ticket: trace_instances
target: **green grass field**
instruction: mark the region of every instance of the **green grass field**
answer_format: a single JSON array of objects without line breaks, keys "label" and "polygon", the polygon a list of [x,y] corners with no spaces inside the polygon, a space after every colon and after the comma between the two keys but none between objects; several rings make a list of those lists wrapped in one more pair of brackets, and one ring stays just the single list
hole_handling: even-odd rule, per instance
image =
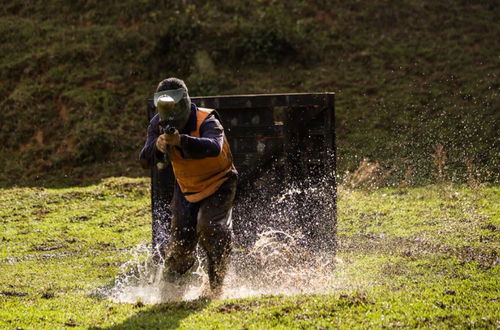
[{"label": "green grass field", "polygon": [[119,266],[132,258],[131,253],[138,244],[147,243],[150,237],[149,180],[145,179],[111,178],[93,186],[58,189],[30,188],[9,188],[0,191],[0,328],[14,329],[75,327],[80,328],[243,328],[416,327],[468,327],[498,328],[500,324],[499,246],[500,240],[500,188],[496,186],[470,187],[444,184],[413,188],[388,188],[376,190],[339,190],[339,233],[340,247],[336,268],[332,277],[336,289],[321,294],[277,295],[214,301],[198,300],[154,305],[118,303],[91,293],[97,288],[111,284],[120,271]]}]

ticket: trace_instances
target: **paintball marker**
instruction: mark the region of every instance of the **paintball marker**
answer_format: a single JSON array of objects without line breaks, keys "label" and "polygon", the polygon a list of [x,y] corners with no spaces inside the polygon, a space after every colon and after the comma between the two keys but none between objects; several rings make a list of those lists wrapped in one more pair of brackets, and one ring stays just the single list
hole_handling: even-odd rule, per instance
[{"label": "paintball marker", "polygon": [[[157,102],[157,108],[160,118],[159,126],[161,127],[161,133],[170,135],[176,132],[176,128],[168,123],[172,120],[170,113],[171,114],[175,106],[175,102],[173,98],[166,95],[159,98]],[[158,163],[161,168],[165,167],[169,160],[168,155],[168,150],[164,155],[163,164]]]}]

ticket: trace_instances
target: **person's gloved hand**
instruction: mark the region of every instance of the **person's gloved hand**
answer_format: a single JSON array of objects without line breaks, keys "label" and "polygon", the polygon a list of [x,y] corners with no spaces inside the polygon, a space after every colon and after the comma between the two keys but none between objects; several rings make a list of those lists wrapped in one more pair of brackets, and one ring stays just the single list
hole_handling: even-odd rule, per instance
[{"label": "person's gloved hand", "polygon": [[159,136],[156,142],[156,148],[165,154],[167,145],[176,146],[180,145],[180,135],[177,129],[173,134],[163,134]]}]

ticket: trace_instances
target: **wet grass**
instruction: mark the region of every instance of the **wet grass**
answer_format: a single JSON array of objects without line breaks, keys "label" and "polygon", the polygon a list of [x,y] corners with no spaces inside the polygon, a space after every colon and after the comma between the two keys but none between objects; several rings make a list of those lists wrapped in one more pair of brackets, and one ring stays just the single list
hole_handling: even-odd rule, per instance
[{"label": "wet grass", "polygon": [[0,328],[165,328],[170,327],[193,328],[242,328],[415,327],[473,327],[494,328],[499,326],[499,279],[498,253],[500,241],[500,190],[498,186],[470,187],[444,184],[413,188],[390,188],[375,190],[339,190],[339,258],[334,278],[337,290],[319,295],[271,296],[210,302],[202,300],[154,305],[115,303],[92,294],[92,290],[112,283],[122,263],[130,259],[134,247],[149,240],[150,234],[148,179],[111,178],[93,186],[58,189],[20,188],[0,190]]}]

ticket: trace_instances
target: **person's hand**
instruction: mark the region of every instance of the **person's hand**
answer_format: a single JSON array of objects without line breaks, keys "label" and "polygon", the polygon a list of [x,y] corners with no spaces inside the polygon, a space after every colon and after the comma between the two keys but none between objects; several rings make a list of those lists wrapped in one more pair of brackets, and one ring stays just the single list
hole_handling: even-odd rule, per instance
[{"label": "person's hand", "polygon": [[165,154],[167,145],[176,146],[180,145],[180,135],[177,129],[173,134],[163,134],[159,136],[156,142],[156,148]]}]

